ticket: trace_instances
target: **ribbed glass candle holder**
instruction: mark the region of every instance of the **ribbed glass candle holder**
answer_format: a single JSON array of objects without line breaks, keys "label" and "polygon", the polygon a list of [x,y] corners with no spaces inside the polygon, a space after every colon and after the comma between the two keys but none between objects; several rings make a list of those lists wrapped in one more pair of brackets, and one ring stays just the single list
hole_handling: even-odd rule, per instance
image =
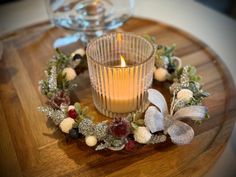
[{"label": "ribbed glass candle holder", "polygon": [[149,41],[142,37],[134,34],[118,32],[120,33],[113,33],[105,35],[90,42],[87,47],[86,51],[90,78],[94,103],[99,112],[109,117],[113,117],[124,116],[132,112],[138,111],[143,112],[149,104],[147,98],[147,89],[151,86],[153,77],[154,58],[155,50],[154,46]]}]

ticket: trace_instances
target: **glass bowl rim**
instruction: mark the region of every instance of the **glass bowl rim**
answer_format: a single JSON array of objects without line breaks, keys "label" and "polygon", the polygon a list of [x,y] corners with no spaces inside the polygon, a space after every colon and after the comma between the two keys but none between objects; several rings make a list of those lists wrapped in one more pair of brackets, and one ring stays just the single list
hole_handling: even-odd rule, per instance
[{"label": "glass bowl rim", "polygon": [[[121,68],[119,69],[126,68],[130,68],[142,65],[152,59],[152,58],[155,53],[156,48],[155,47],[152,43],[142,36],[140,35],[129,32],[111,32],[113,33],[106,34],[97,38],[91,40],[88,44],[86,48],[87,61],[88,59],[89,61],[89,59],[96,63],[96,64],[101,65],[107,68]],[[149,44],[152,49],[149,55],[147,56],[145,60],[139,63],[131,65],[128,65],[124,67],[118,66],[107,66],[100,62],[99,62],[92,57],[89,53],[88,51],[91,46],[94,45],[95,42],[102,39],[103,38],[107,37],[108,36],[113,36],[118,34],[118,33],[126,35],[130,35],[134,37],[142,38],[142,40],[143,40]]]}]

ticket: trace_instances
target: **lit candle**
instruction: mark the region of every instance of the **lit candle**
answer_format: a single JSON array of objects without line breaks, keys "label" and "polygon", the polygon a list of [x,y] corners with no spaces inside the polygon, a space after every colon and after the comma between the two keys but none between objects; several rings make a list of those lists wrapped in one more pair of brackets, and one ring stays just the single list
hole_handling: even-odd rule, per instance
[{"label": "lit candle", "polygon": [[134,34],[126,33],[114,33],[112,34],[105,35],[88,44],[86,51],[87,55],[89,72],[91,84],[94,104],[98,111],[107,116],[112,117],[123,116],[129,113],[139,111],[144,111],[148,105],[147,94],[147,89],[151,86],[152,82],[155,50],[152,44],[142,37]]},{"label": "lit candle", "polygon": [[105,96],[108,100],[107,105],[107,109],[112,112],[119,113],[127,113],[135,111],[137,108],[137,92],[138,90],[137,79],[138,81],[137,74],[134,78],[134,66],[130,66],[126,64],[124,57],[120,54],[120,60],[121,62],[119,66],[116,66],[112,68],[109,68],[108,71],[107,77],[105,77],[105,81],[103,87],[106,94]]}]

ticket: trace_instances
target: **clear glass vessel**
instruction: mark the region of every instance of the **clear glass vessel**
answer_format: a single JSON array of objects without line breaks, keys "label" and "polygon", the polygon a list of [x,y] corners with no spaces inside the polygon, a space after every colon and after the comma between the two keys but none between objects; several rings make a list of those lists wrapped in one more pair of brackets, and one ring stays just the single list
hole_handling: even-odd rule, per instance
[{"label": "clear glass vessel", "polygon": [[73,33],[63,38],[60,38],[54,42],[54,47],[58,47],[78,41],[78,40],[85,44],[92,38],[101,36],[109,30],[115,29],[123,24],[130,18],[133,13],[135,2],[135,0],[46,0],[46,7],[50,18],[53,24],[57,26],[68,30]]},{"label": "clear glass vessel", "polygon": [[147,89],[151,86],[153,78],[154,57],[155,49],[153,45],[143,37],[129,33],[111,33],[95,39],[88,44],[86,51],[88,62],[89,72],[92,89],[93,99],[95,105],[98,111],[109,117],[115,117],[124,116],[132,112],[138,111],[143,112],[148,105],[147,94]]}]

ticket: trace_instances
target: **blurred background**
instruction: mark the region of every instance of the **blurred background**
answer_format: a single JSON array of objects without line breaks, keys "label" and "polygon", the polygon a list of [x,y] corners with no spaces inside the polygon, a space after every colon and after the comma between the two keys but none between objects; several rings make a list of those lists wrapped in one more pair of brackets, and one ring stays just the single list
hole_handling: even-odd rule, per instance
[{"label": "blurred background", "polygon": [[[231,17],[236,20],[236,0],[194,0],[208,7],[213,9],[226,15],[230,17]],[[14,2],[21,1],[25,1],[23,0],[1,0],[0,3],[1,5]]]},{"label": "blurred background", "polygon": [[235,19],[236,21],[236,0],[195,0],[200,3],[201,3],[206,6],[222,13]]}]

